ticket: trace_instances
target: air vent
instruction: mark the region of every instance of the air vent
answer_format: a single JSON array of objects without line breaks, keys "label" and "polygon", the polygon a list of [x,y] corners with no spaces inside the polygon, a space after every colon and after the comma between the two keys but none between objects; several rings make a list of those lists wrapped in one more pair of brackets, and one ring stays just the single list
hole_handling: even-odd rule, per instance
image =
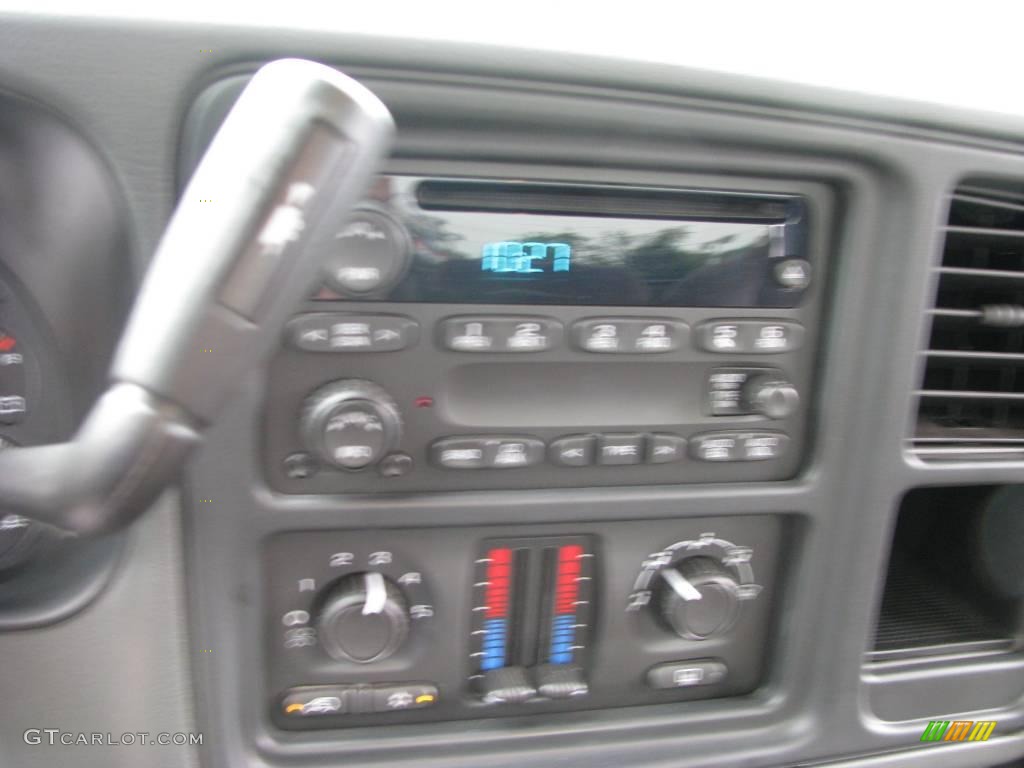
[{"label": "air vent", "polygon": [[1017,189],[982,186],[961,186],[952,197],[934,308],[930,310],[932,323],[923,382],[920,390],[918,420],[913,446],[917,455],[927,459],[995,458],[1024,459],[1024,186]]}]

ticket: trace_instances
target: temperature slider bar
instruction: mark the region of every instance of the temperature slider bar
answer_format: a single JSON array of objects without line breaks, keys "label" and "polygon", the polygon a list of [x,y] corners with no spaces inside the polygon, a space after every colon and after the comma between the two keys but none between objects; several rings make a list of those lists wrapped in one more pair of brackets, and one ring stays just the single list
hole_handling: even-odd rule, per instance
[{"label": "temperature slider bar", "polygon": [[509,547],[492,548],[487,552],[486,561],[484,603],[486,607],[483,628],[485,633],[482,647],[483,657],[480,667],[483,671],[504,667],[507,661],[509,624],[509,613],[512,584],[513,552]]}]

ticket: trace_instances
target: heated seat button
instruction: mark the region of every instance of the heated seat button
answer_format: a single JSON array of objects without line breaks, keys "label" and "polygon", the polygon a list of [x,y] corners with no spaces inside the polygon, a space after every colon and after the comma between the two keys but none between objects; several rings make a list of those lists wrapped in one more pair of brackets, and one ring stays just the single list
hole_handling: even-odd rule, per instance
[{"label": "heated seat button", "polygon": [[591,435],[573,435],[560,438],[552,442],[549,451],[549,456],[552,463],[562,466],[576,467],[592,465],[594,461],[595,443],[595,437]]},{"label": "heated seat button", "polygon": [[426,708],[435,705],[438,700],[438,689],[436,685],[425,683],[390,683],[373,685],[373,712],[390,712]]},{"label": "heated seat button", "polygon": [[642,463],[644,457],[644,437],[639,434],[606,434],[599,437],[598,444],[598,462],[603,465],[626,465]]},{"label": "heated seat button", "polygon": [[355,710],[355,689],[351,686],[308,686],[290,689],[281,700],[281,712],[290,719],[297,718],[332,716],[350,713]]},{"label": "heated seat button", "polygon": [[653,434],[648,437],[647,441],[646,462],[652,464],[672,463],[683,459],[685,452],[686,440],[680,436],[669,434]]},{"label": "heated seat button", "polygon": [[727,667],[722,661],[711,659],[699,659],[659,664],[648,670],[647,681],[651,688],[664,689],[685,688],[717,684],[725,680],[727,673]]}]

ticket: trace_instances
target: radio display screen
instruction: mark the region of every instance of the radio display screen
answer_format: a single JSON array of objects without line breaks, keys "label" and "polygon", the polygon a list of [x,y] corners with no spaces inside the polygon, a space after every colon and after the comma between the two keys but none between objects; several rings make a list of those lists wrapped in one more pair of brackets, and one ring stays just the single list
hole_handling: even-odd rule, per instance
[{"label": "radio display screen", "polygon": [[422,301],[587,305],[657,306],[743,306],[760,304],[758,293],[765,280],[760,273],[768,269],[768,227],[763,224],[696,222],[497,213],[445,212],[443,226],[413,232],[414,259],[404,285],[397,286],[400,300],[403,287],[414,294],[407,298]]},{"label": "radio display screen", "polygon": [[384,176],[375,202],[380,206],[344,231],[344,240],[368,255],[352,275],[374,277],[378,261],[369,252],[388,253],[387,232],[400,231],[404,252],[403,265],[384,289],[366,296],[370,301],[508,305],[573,305],[657,307],[792,307],[799,303],[800,291],[788,290],[774,278],[777,264],[799,254],[800,244],[789,227],[803,218],[799,199],[685,191],[616,190],[609,187],[556,187],[536,184],[458,183]]}]

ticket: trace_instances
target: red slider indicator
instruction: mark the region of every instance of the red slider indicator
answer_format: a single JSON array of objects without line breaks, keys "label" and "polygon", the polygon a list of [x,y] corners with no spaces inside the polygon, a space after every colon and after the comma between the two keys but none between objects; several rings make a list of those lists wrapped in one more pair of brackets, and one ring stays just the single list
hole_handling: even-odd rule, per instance
[{"label": "red slider indicator", "polygon": [[508,612],[511,588],[512,550],[508,548],[496,548],[490,550],[487,555],[488,561],[486,575],[487,586],[485,595],[487,610],[486,615],[487,619],[498,618],[507,618]]},{"label": "red slider indicator", "polygon": [[580,574],[581,568],[580,560],[583,554],[583,547],[579,545],[564,545],[559,548],[559,554],[556,581],[555,614],[572,614],[576,612],[576,603],[579,593],[579,585],[577,580]]}]

